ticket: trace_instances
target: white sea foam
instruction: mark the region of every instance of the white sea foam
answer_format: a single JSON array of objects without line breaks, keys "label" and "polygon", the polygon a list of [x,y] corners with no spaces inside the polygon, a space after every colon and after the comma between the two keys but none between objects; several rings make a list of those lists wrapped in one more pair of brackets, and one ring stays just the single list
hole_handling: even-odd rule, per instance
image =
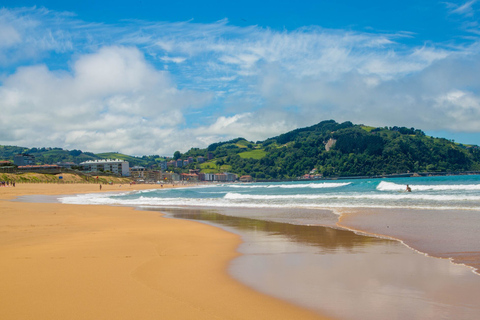
[{"label": "white sea foam", "polygon": [[[372,208],[394,208],[437,209],[437,210],[448,209],[478,210],[478,206],[474,205],[469,206],[465,203],[459,204],[459,198],[437,196],[434,198],[428,198],[425,200],[437,200],[430,204],[424,203],[422,204],[417,201],[401,201],[409,196],[405,195],[396,195],[392,198],[387,195],[375,195],[375,199],[371,198],[366,198],[363,194],[341,195],[336,195],[335,197],[324,195],[309,195],[306,197],[302,195],[287,195],[289,196],[275,195],[262,196],[260,195],[247,195],[235,193],[228,193],[228,196],[221,198],[175,198],[145,197],[141,196],[135,199],[123,199],[109,195],[101,194],[87,194],[60,198],[60,202],[69,204],[98,205],[115,205],[145,207],[176,207],[181,206],[204,207],[232,207],[255,208],[301,208],[312,209],[365,207]],[[469,200],[480,201],[480,197],[469,197]],[[393,201],[398,199],[400,202]],[[452,200],[458,200],[453,203]],[[421,196],[417,196],[417,200]],[[379,199],[382,203],[378,203]]]},{"label": "white sea foam", "polygon": [[330,188],[337,188],[349,185],[352,183],[350,182],[347,182],[343,183],[319,183],[297,184],[286,184],[280,185],[282,184],[274,185],[255,185],[251,184],[241,185],[226,185],[226,186],[234,188],[256,189],[257,188],[282,188],[286,189],[309,188],[315,189]]},{"label": "white sea foam", "polygon": [[[466,190],[464,191],[473,190],[480,190],[480,184],[468,184],[462,185],[464,184],[448,185],[422,185],[410,184],[412,191],[459,191]],[[390,182],[383,181],[377,186],[377,190],[382,191],[405,191],[406,186]]]},{"label": "white sea foam", "polygon": [[234,193],[227,193],[224,197],[225,199],[236,200],[257,200],[300,199],[310,200],[317,199],[331,200],[340,199],[353,199],[360,200],[358,199],[373,200],[396,200],[409,199],[414,200],[447,201],[480,201],[480,196],[454,195],[439,195],[417,194],[406,193],[392,194],[373,194],[361,193],[339,194],[308,194],[286,195],[258,195]]}]

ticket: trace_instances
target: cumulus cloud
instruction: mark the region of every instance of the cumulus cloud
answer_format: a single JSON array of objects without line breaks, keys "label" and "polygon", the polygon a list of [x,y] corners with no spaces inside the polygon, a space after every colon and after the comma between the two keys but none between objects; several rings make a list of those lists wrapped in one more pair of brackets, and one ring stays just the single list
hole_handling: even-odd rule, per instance
[{"label": "cumulus cloud", "polygon": [[[171,154],[176,150],[184,151],[191,147],[203,147],[211,143],[241,136],[251,140],[261,140],[301,126],[306,126],[327,119],[377,125],[398,125],[413,126],[426,130],[452,130],[478,132],[480,52],[478,42],[453,47],[430,43],[420,46],[405,45],[401,40],[415,35],[402,32],[386,34],[326,29],[315,26],[289,31],[278,31],[255,26],[237,27],[224,20],[209,24],[129,21],[120,26],[86,23],[67,13],[52,12],[45,9],[28,8],[12,10],[0,9],[0,65],[17,66],[11,71],[4,71],[0,88],[1,126],[0,143],[30,146],[56,146],[94,151],[120,151],[132,154]],[[466,15],[473,8],[475,1],[450,9]],[[56,57],[53,69],[51,61],[40,62],[48,55]]]},{"label": "cumulus cloud", "polygon": [[[303,119],[322,119],[351,120],[355,122],[379,126],[390,125],[416,126],[425,130],[435,130],[439,128],[455,131],[477,132],[480,125],[479,103],[480,80],[475,76],[480,70],[480,55],[477,54],[466,59],[463,55],[453,55],[447,59],[435,62],[429,67],[407,77],[388,79],[373,78],[354,71],[345,74],[334,83],[320,78],[315,79],[309,78],[298,80],[276,68],[265,70],[259,92],[269,102],[272,109],[285,108],[292,105],[299,106],[299,113]],[[306,121],[299,121],[303,125],[307,125]]]},{"label": "cumulus cloud", "polygon": [[105,47],[94,53],[80,56],[73,64],[71,72],[49,70],[45,65],[39,65],[19,68],[16,72],[5,79],[0,90],[0,96],[2,115],[0,119],[2,130],[10,133],[10,137],[1,139],[3,143],[42,146],[49,145],[80,148],[93,151],[116,150],[135,153],[149,149],[156,152],[165,152],[163,140],[168,132],[184,122],[182,112],[191,107],[201,107],[211,100],[210,94],[177,89],[166,72],[157,70],[145,60],[143,55],[138,49],[129,47]]}]

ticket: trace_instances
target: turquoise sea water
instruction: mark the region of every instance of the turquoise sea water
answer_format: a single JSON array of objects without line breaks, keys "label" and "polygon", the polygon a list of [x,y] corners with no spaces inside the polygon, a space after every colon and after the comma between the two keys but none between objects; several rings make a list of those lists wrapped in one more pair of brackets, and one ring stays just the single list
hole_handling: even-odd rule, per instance
[{"label": "turquoise sea water", "polygon": [[[447,209],[473,210],[480,209],[480,175],[466,175],[464,176],[445,176],[406,178],[378,179],[329,180],[263,183],[238,183],[207,185],[172,189],[151,190],[111,195],[93,194],[62,198],[63,203],[104,204],[168,207],[176,206],[262,208],[306,208],[319,209],[352,208],[356,207],[375,208]],[[405,192],[407,183],[411,188],[413,192]]]}]

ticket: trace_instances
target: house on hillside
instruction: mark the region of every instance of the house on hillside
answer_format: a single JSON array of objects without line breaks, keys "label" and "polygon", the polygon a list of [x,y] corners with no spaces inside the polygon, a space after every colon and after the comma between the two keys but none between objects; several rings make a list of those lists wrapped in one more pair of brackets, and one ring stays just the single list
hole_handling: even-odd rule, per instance
[{"label": "house on hillside", "polygon": [[163,161],[159,163],[159,166],[161,170],[166,171],[168,166],[168,165],[167,161]]}]

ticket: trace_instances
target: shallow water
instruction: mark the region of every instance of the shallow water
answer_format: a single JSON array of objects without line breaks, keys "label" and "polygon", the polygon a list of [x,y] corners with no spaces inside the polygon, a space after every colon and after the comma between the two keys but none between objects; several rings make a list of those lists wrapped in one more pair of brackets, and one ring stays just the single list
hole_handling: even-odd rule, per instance
[{"label": "shallow water", "polygon": [[159,210],[178,218],[196,220],[219,226],[242,236],[243,242],[239,250],[243,255],[232,262],[230,272],[235,278],[259,291],[341,319],[476,319],[480,317],[480,278],[463,266],[452,264],[447,260],[428,257],[415,252],[396,241],[360,235],[349,231],[320,226],[296,225],[220,214],[214,209],[164,208]]},{"label": "shallow water", "polygon": [[419,251],[435,257],[451,259],[456,263],[465,264],[477,270],[480,268],[480,211],[466,210],[426,210],[404,209],[373,209],[349,209],[343,210],[343,214],[339,225],[368,233],[388,236],[402,241],[407,245]]}]

